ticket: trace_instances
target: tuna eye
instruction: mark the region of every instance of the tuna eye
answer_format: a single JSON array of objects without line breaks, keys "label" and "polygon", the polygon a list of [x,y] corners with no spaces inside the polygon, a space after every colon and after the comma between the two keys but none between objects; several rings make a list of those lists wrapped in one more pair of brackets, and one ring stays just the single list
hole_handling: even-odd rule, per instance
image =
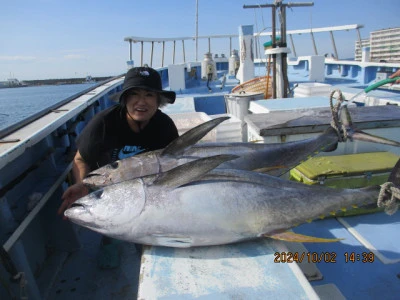
[{"label": "tuna eye", "polygon": [[92,193],[97,199],[100,199],[103,193],[103,190],[101,189],[99,190],[98,190]]},{"label": "tuna eye", "polygon": [[110,164],[111,168],[116,169],[118,168],[119,164],[117,161],[115,162],[114,162]]}]

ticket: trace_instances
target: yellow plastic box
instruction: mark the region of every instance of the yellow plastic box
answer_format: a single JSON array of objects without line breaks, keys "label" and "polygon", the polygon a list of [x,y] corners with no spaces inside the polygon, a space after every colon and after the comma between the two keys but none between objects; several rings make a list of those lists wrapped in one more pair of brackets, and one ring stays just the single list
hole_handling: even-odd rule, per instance
[{"label": "yellow plastic box", "polygon": [[316,184],[322,184],[330,187],[341,188],[356,188],[384,183],[388,178],[389,174],[399,158],[399,156],[390,152],[375,152],[371,153],[364,153],[334,156],[328,156],[314,157],[306,161],[290,171],[290,176],[291,180],[302,182],[309,185]]},{"label": "yellow plastic box", "polygon": [[[357,188],[374,185],[379,185],[386,182],[392,169],[398,160],[399,156],[390,152],[375,152],[371,153],[364,153],[334,156],[328,156],[314,157],[306,161],[290,171],[290,179],[296,181],[311,185],[319,184],[334,188]],[[360,208],[356,210],[343,213],[338,213],[337,216],[345,216],[364,213],[370,213],[380,210],[376,208]]]}]

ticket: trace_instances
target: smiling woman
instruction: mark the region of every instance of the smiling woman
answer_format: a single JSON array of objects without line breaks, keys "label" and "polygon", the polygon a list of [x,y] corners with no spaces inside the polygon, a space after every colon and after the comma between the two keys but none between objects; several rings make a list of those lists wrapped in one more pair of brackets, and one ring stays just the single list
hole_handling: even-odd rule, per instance
[{"label": "smiling woman", "polygon": [[147,90],[132,88],[126,95],[124,99],[129,127],[135,132],[138,132],[147,125],[151,118],[156,112],[159,106],[160,100],[159,95],[155,92],[149,91]]},{"label": "smiling woman", "polygon": [[[178,136],[178,131],[170,117],[160,111],[159,107],[175,101],[175,92],[163,90],[159,73],[155,69],[144,67],[130,69],[125,77],[122,91],[114,96],[119,103],[97,114],[85,128],[77,141],[78,150],[75,156],[73,164],[73,172],[75,183],[66,190],[62,197],[63,202],[58,211],[60,215],[79,198],[89,193],[82,181],[89,172],[114,161],[140,153],[164,148]],[[118,252],[112,242],[108,239],[103,238],[104,247],[100,249],[100,267],[109,268],[118,266]]]},{"label": "smiling woman", "polygon": [[59,212],[61,213],[83,193],[88,193],[82,183],[83,178],[91,171],[116,160],[132,156],[138,153],[164,148],[173,140],[178,137],[177,129],[172,120],[158,109],[161,106],[174,102],[176,96],[174,92],[162,90],[161,78],[157,71],[151,68],[140,67],[130,69],[125,77],[122,91],[113,97],[120,103],[97,114],[81,134],[77,142],[78,150],[74,160],[73,170],[76,184],[67,189],[63,196],[64,201]]}]

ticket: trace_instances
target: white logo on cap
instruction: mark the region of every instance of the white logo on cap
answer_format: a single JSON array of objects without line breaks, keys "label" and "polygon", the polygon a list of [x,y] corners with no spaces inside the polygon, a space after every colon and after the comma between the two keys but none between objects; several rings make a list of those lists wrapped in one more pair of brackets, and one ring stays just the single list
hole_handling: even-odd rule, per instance
[{"label": "white logo on cap", "polygon": [[140,75],[143,76],[150,76],[149,72],[147,71],[140,71]]}]

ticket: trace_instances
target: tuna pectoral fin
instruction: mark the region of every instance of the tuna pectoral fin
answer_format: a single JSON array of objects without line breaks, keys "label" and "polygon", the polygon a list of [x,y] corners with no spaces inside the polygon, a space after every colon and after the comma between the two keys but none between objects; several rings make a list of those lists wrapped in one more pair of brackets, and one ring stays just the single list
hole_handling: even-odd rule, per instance
[{"label": "tuna pectoral fin", "polygon": [[153,240],[155,240],[156,244],[160,246],[172,247],[177,248],[186,248],[191,247],[193,241],[192,240],[189,236],[185,236],[161,235],[152,235]]},{"label": "tuna pectoral fin", "polygon": [[154,180],[153,185],[162,185],[172,187],[178,187],[200,179],[203,175],[212,170],[224,162],[238,158],[238,156],[234,155],[222,154],[224,155],[217,155],[198,159],[179,166],[172,169],[166,172],[162,173]]},{"label": "tuna pectoral fin", "polygon": [[353,134],[352,132],[351,138],[355,140],[371,142],[376,143],[389,145],[393,146],[400,147],[400,143],[396,141],[388,139],[373,135],[365,133],[365,132],[356,130]]},{"label": "tuna pectoral fin", "polygon": [[400,147],[400,143],[396,141],[369,134],[366,133],[360,130],[356,129],[352,122],[350,114],[346,105],[341,107],[340,115],[340,119],[342,123],[347,129],[347,133],[351,139],[376,143],[389,145],[393,146]]},{"label": "tuna pectoral fin", "polygon": [[219,117],[201,124],[189,130],[173,141],[162,151],[161,156],[169,155],[174,156],[182,155],[184,152],[186,150],[195,144],[204,137],[207,133],[218,125],[222,122],[230,118],[229,115],[225,117]]},{"label": "tuna pectoral fin", "polygon": [[279,233],[271,235],[262,235],[262,236],[284,241],[295,242],[303,242],[301,243],[308,242],[336,242],[341,240],[343,239],[329,239],[313,237],[295,233],[290,231],[286,231],[286,232]]},{"label": "tuna pectoral fin", "polygon": [[259,168],[252,171],[262,173],[266,173],[276,170],[285,170],[290,168],[287,166],[277,165],[279,166],[274,166]]}]

